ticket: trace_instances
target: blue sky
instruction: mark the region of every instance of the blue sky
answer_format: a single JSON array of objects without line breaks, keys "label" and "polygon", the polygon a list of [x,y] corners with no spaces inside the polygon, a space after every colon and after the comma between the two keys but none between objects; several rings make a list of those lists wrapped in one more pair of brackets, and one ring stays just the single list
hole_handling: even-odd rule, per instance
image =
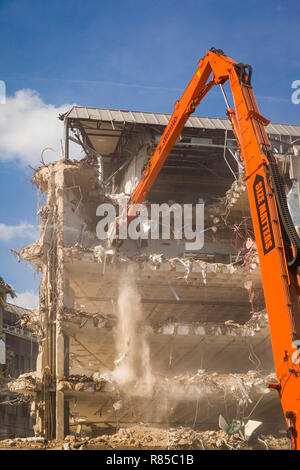
[{"label": "blue sky", "polygon": [[[8,249],[21,247],[33,241],[33,227],[36,223],[37,194],[29,182],[32,172],[27,165],[38,166],[40,151],[48,145],[59,149],[60,128],[55,116],[74,102],[79,105],[160,112],[170,112],[193,74],[199,59],[212,46],[222,49],[235,60],[251,64],[254,68],[253,87],[261,112],[273,122],[300,124],[300,106],[291,103],[291,83],[300,78],[299,32],[300,2],[295,0],[203,1],[197,0],[127,0],[101,1],[53,0],[46,2],[35,0],[0,0],[0,79],[7,83],[7,103],[0,106],[0,189],[1,193],[0,226],[0,274],[21,294],[37,294],[38,278],[34,276],[33,268],[24,261],[19,265]],[[202,103],[197,112],[201,115],[224,117],[224,104],[219,92],[215,91]],[[58,154],[48,152],[44,159],[57,158]]]}]

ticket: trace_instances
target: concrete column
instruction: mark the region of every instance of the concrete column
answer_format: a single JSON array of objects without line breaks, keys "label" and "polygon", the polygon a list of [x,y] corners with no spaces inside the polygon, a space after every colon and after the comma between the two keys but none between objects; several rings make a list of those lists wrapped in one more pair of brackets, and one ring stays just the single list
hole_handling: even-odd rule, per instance
[{"label": "concrete column", "polygon": [[64,373],[64,337],[60,327],[59,321],[56,328],[56,439],[62,440],[64,437],[64,418],[65,414],[64,409],[64,392],[58,390],[58,385],[59,381],[63,379]]},{"label": "concrete column", "polygon": [[68,421],[69,417],[65,409],[65,404],[64,393],[58,389],[59,382],[63,379],[64,375],[68,372],[65,367],[66,362],[65,355],[69,353],[68,346],[68,341],[66,341],[63,333],[61,319],[61,313],[64,307],[64,255],[63,251],[64,245],[64,165],[62,162],[57,165],[55,176],[55,195],[57,211],[56,224],[56,244],[57,265],[56,272],[57,276],[56,285],[57,298],[56,323],[56,349],[55,353],[56,359],[56,418],[56,439],[62,440],[65,436],[65,420]]},{"label": "concrete column", "polygon": [[[69,338],[70,337],[65,334],[64,335],[64,374],[65,376],[69,376]],[[69,434],[69,401],[64,398],[64,434],[65,436]]]},{"label": "concrete column", "polygon": [[64,376],[68,376],[69,372],[69,338],[63,333],[61,328],[60,321],[58,321],[57,329],[56,334],[56,439],[63,439],[68,432],[69,426],[69,409],[68,402],[69,401],[65,400],[64,392],[58,390],[58,385],[59,381],[63,379]]}]

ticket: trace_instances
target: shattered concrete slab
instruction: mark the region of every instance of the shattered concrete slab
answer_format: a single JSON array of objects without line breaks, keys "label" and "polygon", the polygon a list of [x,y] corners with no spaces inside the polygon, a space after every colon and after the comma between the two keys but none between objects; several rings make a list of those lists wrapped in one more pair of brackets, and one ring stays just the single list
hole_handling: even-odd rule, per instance
[{"label": "shattered concrete slab", "polygon": [[35,372],[30,372],[21,374],[18,378],[14,379],[8,383],[8,387],[11,392],[24,395],[34,395],[42,390],[42,381]]},{"label": "shattered concrete slab", "polygon": [[65,378],[58,383],[58,390],[66,392],[68,391],[83,392],[92,393],[101,391],[106,392],[114,390],[114,388],[111,383],[106,380],[102,377],[95,374],[91,377],[76,375],[72,375]]}]

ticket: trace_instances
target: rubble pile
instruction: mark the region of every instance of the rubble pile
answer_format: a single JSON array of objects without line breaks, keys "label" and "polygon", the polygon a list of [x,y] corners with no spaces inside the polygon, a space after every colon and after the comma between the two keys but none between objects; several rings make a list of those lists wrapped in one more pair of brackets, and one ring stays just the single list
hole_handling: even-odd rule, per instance
[{"label": "rubble pile", "polygon": [[0,442],[0,448],[22,449],[23,448],[35,450],[36,449],[55,450],[59,449],[66,450],[86,450],[90,449],[109,450],[113,449],[124,450],[128,449],[143,450],[151,449],[154,450],[278,450],[288,449],[288,439],[283,437],[276,437],[269,435],[262,435],[257,433],[248,441],[244,440],[237,434],[233,435],[229,435],[224,431],[210,431],[200,432],[187,427],[164,429],[140,425],[136,425],[131,427],[121,428],[117,431],[109,434],[105,433],[97,437],[93,437],[73,435],[67,435],[63,442],[55,440],[51,441],[39,437],[33,438],[29,438],[7,439]]},{"label": "rubble pile", "polygon": [[104,448],[122,449],[126,448],[147,449],[163,449],[168,450],[175,449],[189,450],[193,449],[198,450],[229,450],[267,449],[288,448],[288,441],[285,437],[277,439],[272,436],[261,436],[257,435],[248,442],[244,441],[236,435],[230,436],[223,431],[208,431],[202,432],[196,431],[190,428],[170,428],[169,430],[138,425],[128,428],[121,428],[117,433],[110,435],[104,435],[89,440],[88,445],[98,444]]}]

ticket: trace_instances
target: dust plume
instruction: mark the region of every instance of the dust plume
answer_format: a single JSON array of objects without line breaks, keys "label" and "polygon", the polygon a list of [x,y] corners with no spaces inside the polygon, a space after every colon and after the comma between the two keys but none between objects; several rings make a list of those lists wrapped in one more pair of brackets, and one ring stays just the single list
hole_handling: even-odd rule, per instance
[{"label": "dust plume", "polygon": [[118,319],[114,334],[116,349],[118,354],[115,363],[116,366],[113,372],[113,376],[115,380],[125,393],[137,396],[148,396],[152,394],[154,383],[154,378],[152,373],[150,355],[150,348],[147,339],[147,334],[142,323],[143,319],[140,295],[137,286],[135,282],[132,268],[125,269],[119,276],[117,311]]}]

